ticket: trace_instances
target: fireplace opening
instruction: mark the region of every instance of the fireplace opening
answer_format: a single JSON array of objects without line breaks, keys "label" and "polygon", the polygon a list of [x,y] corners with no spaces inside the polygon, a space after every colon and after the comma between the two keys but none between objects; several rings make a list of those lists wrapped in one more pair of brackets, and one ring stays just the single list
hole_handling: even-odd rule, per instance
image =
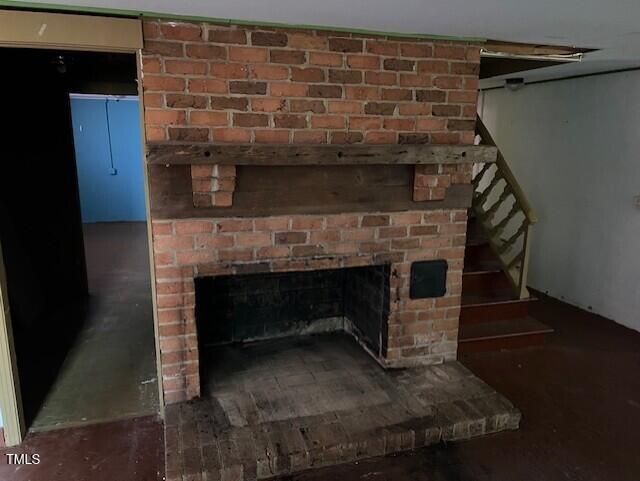
[{"label": "fireplace opening", "polygon": [[[225,344],[242,343],[294,336],[342,331],[350,333],[376,357],[385,357],[387,348],[390,295],[390,265],[378,265],[374,266],[309,271],[206,277],[196,279],[196,320],[200,350]],[[206,379],[206,363],[201,360],[202,381]]]}]

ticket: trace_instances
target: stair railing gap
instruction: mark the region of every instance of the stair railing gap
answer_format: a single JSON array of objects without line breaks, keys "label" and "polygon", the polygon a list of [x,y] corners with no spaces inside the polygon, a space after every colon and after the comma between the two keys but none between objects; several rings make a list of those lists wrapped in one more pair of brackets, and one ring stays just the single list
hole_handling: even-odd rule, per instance
[{"label": "stair railing gap", "polygon": [[[518,296],[522,299],[528,297],[529,293],[526,286],[530,256],[532,227],[538,220],[528,199],[498,148],[495,168],[491,168],[492,164],[487,163],[473,179],[474,194],[472,207],[479,222],[487,236],[489,244],[499,260],[502,268],[509,279]],[[497,147],[495,141],[478,115],[476,122],[476,131],[484,145]],[[513,232],[507,233],[505,230],[521,216],[520,225],[514,225]],[[510,209],[498,219],[496,218],[504,212],[511,197],[514,201]],[[485,209],[485,204],[492,199],[493,203]],[[507,238],[502,237],[505,233],[509,234]],[[520,246],[517,242],[522,239]]]}]

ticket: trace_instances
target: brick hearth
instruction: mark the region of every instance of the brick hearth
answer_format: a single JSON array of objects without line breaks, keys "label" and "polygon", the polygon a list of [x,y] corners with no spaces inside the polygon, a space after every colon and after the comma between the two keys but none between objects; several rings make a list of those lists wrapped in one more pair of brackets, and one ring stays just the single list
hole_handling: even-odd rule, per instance
[{"label": "brick hearth", "polygon": [[288,475],[299,471],[412,449],[444,441],[459,440],[518,427],[520,414],[510,403],[457,362],[385,373],[349,336],[333,334],[293,340],[268,341],[247,347],[226,347],[208,350],[207,393],[200,399],[167,407],[165,437],[168,480],[197,479],[214,479],[245,481]]}]

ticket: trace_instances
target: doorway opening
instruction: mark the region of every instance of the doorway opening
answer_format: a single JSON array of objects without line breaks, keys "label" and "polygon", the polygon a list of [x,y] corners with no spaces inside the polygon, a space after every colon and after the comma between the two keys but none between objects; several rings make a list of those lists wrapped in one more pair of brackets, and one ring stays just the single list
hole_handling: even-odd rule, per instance
[{"label": "doorway opening", "polygon": [[0,48],[2,64],[11,67],[13,75],[1,79],[8,104],[2,127],[6,155],[0,178],[0,241],[2,246],[24,415],[29,430],[36,431],[155,414],[159,411],[143,171],[135,54],[124,54]]}]

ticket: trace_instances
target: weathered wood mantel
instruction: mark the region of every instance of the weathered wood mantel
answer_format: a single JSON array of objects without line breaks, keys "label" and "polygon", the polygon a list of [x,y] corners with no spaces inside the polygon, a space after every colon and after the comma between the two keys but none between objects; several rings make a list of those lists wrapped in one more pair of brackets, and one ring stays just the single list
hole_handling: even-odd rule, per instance
[{"label": "weathered wood mantel", "polygon": [[147,155],[148,163],[159,165],[184,165],[203,164],[273,166],[314,165],[346,165],[389,164],[393,165],[422,164],[480,163],[496,162],[497,150],[495,146],[414,144],[400,145],[396,144],[374,145],[296,145],[226,144],[160,142],[152,142],[147,145],[148,151]]}]

